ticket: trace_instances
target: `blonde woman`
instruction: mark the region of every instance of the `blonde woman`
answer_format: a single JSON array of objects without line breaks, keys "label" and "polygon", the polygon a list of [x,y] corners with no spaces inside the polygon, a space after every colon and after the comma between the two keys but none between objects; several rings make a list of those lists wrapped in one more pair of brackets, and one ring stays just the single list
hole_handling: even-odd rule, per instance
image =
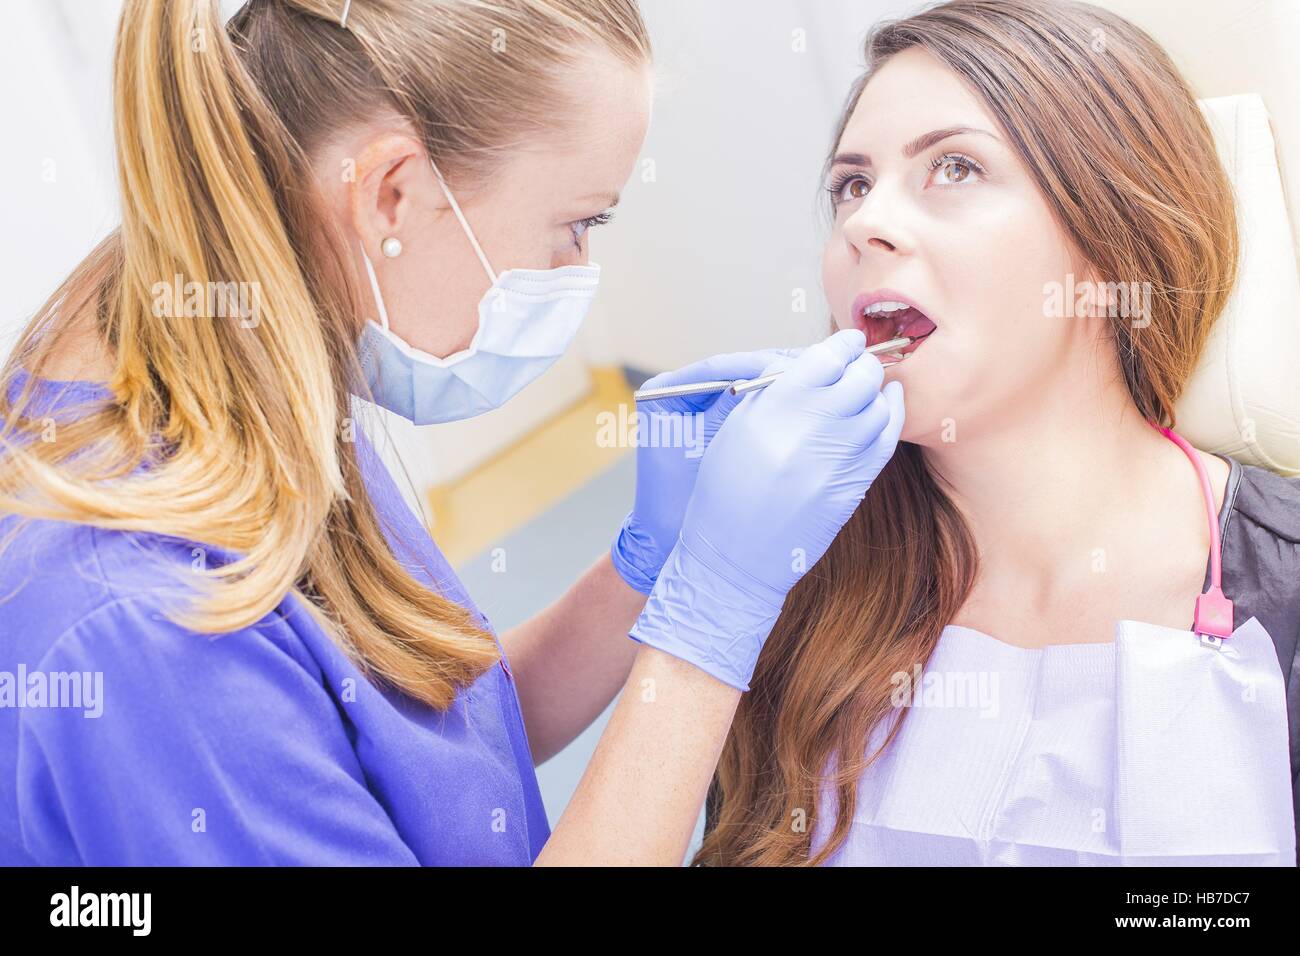
[{"label": "blonde woman", "polygon": [[[852,92],[835,138],[826,178],[833,219],[822,268],[836,326],[863,329],[872,340],[903,332],[922,337],[885,376],[905,384],[909,404],[902,445],[819,565],[792,590],[733,726],[709,803],[709,832],[698,859],[711,864],[1076,865],[1188,864],[1295,865],[1296,761],[1300,759],[1300,481],[1190,448],[1172,430],[1175,405],[1235,281],[1238,241],[1231,189],[1193,95],[1157,43],[1123,19],[1084,3],[1019,0],[956,0],[874,29],[866,44],[867,71]],[[1080,298],[1070,290],[1136,289],[1140,294]]]},{"label": "blonde woman", "polygon": [[[0,862],[36,864],[477,864],[681,862],[736,704],[793,579],[791,548],[819,558],[893,451],[903,419],[900,385],[882,389],[883,367],[851,329],[801,352],[725,355],[661,377],[654,384],[746,377],[781,366],[782,380],[741,403],[712,396],[655,405],[651,415],[702,415],[709,453],[642,443],[635,503],[609,552],[549,609],[497,641],[352,419],[357,394],[423,424],[464,418],[505,403],[565,350],[594,295],[599,268],[588,262],[587,229],[605,222],[641,146],[650,108],[647,40],[634,0],[250,0],[224,28],[216,0],[126,0],[116,47],[115,106],[123,223],[69,278],[32,322],[3,371],[0,501]],[[571,804],[551,833],[532,768],[579,732],[628,685]],[[234,315],[205,309],[205,289],[251,289]]]}]

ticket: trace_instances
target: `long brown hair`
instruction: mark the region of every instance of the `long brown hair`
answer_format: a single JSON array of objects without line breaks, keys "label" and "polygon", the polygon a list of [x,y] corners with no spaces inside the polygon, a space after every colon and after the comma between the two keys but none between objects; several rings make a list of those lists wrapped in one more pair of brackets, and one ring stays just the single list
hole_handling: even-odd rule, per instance
[{"label": "long brown hair", "polygon": [[[1189,88],[1159,44],[1138,28],[1101,8],[1068,0],[955,0],[873,28],[866,42],[866,72],[853,87],[833,141],[832,156],[865,84],[889,57],[913,46],[929,51],[970,85],[990,110],[1036,180],[1064,233],[1103,282],[1151,282],[1150,327],[1136,329],[1119,317],[1109,324],[1121,368],[1135,407],[1151,422],[1174,424],[1174,406],[1236,279],[1238,236],[1230,184],[1217,156],[1212,135]],[[722,865],[817,865],[848,837],[861,773],[892,743],[907,709],[890,703],[896,677],[927,661],[943,629],[959,612],[976,578],[978,555],[969,528],[915,446],[903,443],[825,555],[790,593],[732,725],[710,796],[709,830],[695,863]],[[820,852],[810,858],[813,826],[818,811],[836,815]],[[870,733],[884,720],[894,721],[877,752],[865,753]],[[817,798],[824,779],[836,805],[819,807]]]},{"label": "long brown hair", "polygon": [[[368,675],[442,709],[499,656],[495,644],[465,608],[421,586],[392,553],[371,503],[352,442],[351,394],[364,394],[355,346],[363,315],[351,258],[321,199],[311,162],[313,151],[337,131],[387,115],[409,121],[442,171],[455,181],[477,183],[514,143],[545,131],[562,100],[563,72],[578,68],[587,50],[602,50],[635,67],[647,63],[650,49],[635,0],[268,0],[250,0],[225,27],[217,0],[126,0],[115,49],[114,111],[122,222],[49,299],[27,329],[0,376],[0,512],[172,536],[229,550],[237,560],[191,577],[196,597],[176,618],[198,632],[221,633],[252,625],[294,592]],[[112,363],[110,402],[75,421],[58,424],[57,441],[40,441],[46,423],[32,402],[34,377],[11,402],[8,393],[25,369],[37,378],[82,312],[94,315],[93,337]],[[200,290],[244,284],[256,291],[256,323],[243,313],[187,320],[157,314],[158,285],[171,286],[174,276]]]}]

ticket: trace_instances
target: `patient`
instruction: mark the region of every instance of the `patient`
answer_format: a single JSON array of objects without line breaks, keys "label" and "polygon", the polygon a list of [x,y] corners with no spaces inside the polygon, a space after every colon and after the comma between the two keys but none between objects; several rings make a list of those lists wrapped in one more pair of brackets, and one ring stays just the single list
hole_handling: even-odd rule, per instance
[{"label": "patient", "polygon": [[[1115,640],[1117,621],[1134,620],[1186,631],[1208,578],[1209,522],[1196,471],[1187,455],[1149,423],[1177,426],[1173,411],[1235,282],[1238,238],[1230,185],[1193,94],[1152,38],[1113,14],[1085,4],[960,0],[875,29],[867,42],[867,71],[850,96],[825,172],[834,224],[823,255],[823,282],[837,328],[862,328],[871,344],[902,334],[921,337],[885,375],[904,385],[907,414],[903,443],[830,550],[791,593],[737,714],[709,800],[707,834],[697,864],[898,863],[899,844],[882,855],[853,839],[855,809],[880,803],[870,771],[915,715],[893,703],[898,676],[926,663],[942,642],[970,641],[992,664],[1062,644],[1081,657]],[[1256,616],[1274,641],[1284,675],[1291,670],[1300,620],[1300,482],[1199,451],[1223,530],[1224,590],[1236,603],[1236,624]],[[1042,807],[1077,783],[1066,760],[1030,802]],[[998,837],[993,803],[985,820],[969,820],[972,839]],[[1072,862],[1103,862],[1105,841],[1075,846]],[[986,862],[1061,862],[1019,850]],[[959,795],[933,792],[935,821]],[[923,862],[971,862],[939,851]]]}]

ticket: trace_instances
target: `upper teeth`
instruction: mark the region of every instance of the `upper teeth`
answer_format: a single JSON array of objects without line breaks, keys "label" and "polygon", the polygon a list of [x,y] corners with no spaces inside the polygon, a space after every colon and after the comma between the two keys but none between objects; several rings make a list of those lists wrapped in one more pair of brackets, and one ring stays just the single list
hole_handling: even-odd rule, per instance
[{"label": "upper teeth", "polygon": [[907,304],[902,302],[885,300],[877,302],[870,305],[864,309],[864,314],[874,314],[887,311],[893,311],[904,310],[911,307]]}]

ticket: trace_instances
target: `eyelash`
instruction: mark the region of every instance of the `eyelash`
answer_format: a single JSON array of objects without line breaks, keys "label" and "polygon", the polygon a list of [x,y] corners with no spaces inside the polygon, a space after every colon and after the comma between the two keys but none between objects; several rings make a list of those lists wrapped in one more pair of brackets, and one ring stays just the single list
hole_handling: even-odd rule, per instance
[{"label": "eyelash", "polygon": [[[938,169],[947,163],[953,161],[965,166],[980,175],[984,175],[985,171],[983,166],[977,161],[963,153],[957,152],[946,152],[935,156],[928,161],[927,166],[930,171]],[[847,170],[835,177],[830,185],[826,187],[832,198],[832,203],[837,206],[841,203],[847,201],[841,198],[844,188],[851,182],[858,179],[866,180],[865,176],[858,172]],[[942,184],[946,185],[959,185],[957,184]]]},{"label": "eyelash", "polygon": [[[613,214],[610,210],[569,224],[572,231],[575,245],[580,247],[581,239],[582,235],[589,229],[598,226],[606,225],[613,220]],[[576,227],[582,226],[582,233],[578,232]]]}]

